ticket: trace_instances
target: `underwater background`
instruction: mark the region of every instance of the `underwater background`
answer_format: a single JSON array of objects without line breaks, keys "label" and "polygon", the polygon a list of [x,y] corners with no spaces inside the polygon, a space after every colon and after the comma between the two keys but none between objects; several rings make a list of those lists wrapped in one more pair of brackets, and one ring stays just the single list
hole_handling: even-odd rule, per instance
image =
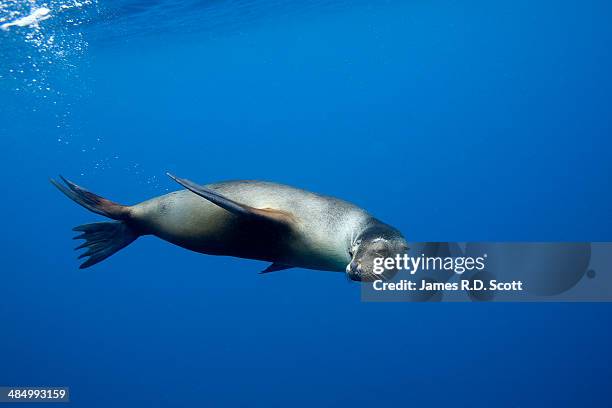
[{"label": "underwater background", "polygon": [[41,7],[50,9],[50,18],[30,26],[0,29],[0,170],[3,175],[0,292],[0,385],[70,386],[72,405],[81,407],[138,406],[509,406],[610,406],[612,304],[596,303],[362,303],[359,287],[340,274],[297,269],[261,276],[265,263],[194,254],[147,236],[92,269],[79,271],[71,227],[102,219],[67,200],[47,180],[60,174],[110,199],[129,205],[178,188],[165,174],[166,170],[201,183],[233,179],[263,179],[289,184],[352,201],[403,232],[409,241],[612,241],[612,95],[612,3],[605,1],[462,1],[103,0],[0,0],[0,26]]}]

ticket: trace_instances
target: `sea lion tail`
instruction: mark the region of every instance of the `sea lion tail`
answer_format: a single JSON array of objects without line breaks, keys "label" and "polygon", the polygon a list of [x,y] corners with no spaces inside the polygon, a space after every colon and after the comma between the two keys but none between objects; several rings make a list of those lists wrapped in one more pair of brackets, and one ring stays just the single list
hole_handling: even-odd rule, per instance
[{"label": "sea lion tail", "polygon": [[82,254],[77,258],[90,257],[79,267],[82,269],[92,266],[102,261],[128,245],[141,235],[131,224],[130,219],[130,207],[113,202],[95,194],[83,188],[60,176],[65,185],[61,184],[52,178],[50,182],[69,198],[85,208],[97,214],[116,220],[115,222],[101,222],[76,226],[73,230],[82,233],[73,239],[82,239],[86,241],[74,249],[89,248],[86,252]]}]

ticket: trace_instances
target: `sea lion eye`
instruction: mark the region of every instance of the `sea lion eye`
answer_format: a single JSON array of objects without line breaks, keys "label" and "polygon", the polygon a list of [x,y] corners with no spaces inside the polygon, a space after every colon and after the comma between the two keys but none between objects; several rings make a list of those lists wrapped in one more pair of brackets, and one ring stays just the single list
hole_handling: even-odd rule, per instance
[{"label": "sea lion eye", "polygon": [[358,240],[353,243],[353,244],[349,249],[349,254],[352,258],[355,253],[357,249],[361,243],[361,240]]}]

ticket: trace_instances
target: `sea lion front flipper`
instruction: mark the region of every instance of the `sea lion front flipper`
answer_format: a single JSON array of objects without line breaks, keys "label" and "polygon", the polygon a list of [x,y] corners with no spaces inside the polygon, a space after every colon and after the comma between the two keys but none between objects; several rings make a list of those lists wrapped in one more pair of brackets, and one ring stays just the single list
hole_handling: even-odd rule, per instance
[{"label": "sea lion front flipper", "polygon": [[264,270],[258,273],[262,274],[279,271],[288,269],[293,268],[293,266],[279,263],[272,263]]},{"label": "sea lion front flipper", "polygon": [[192,182],[188,180],[177,177],[169,173],[165,173],[170,177],[185,188],[226,210],[236,215],[264,221],[272,222],[278,224],[289,225],[293,221],[291,215],[282,211],[267,208],[263,209],[256,208],[236,202],[210,189]]}]

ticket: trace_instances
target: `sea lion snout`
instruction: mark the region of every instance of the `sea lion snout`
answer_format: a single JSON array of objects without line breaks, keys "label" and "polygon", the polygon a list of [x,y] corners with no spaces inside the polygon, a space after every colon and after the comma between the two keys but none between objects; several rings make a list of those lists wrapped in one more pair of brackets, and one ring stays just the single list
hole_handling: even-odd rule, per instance
[{"label": "sea lion snout", "polygon": [[394,258],[399,255],[402,256],[407,252],[408,248],[407,242],[399,232],[391,227],[383,224],[368,228],[361,236],[355,245],[355,249],[351,253],[352,259],[346,269],[347,276],[352,280],[357,281],[364,281],[368,282],[382,279],[387,280],[394,276],[397,271],[395,268],[383,267],[385,258]]},{"label": "sea lion snout", "polygon": [[353,261],[352,261],[347,265],[346,272],[352,280],[361,280],[357,278],[363,274],[363,270],[359,262]]}]

